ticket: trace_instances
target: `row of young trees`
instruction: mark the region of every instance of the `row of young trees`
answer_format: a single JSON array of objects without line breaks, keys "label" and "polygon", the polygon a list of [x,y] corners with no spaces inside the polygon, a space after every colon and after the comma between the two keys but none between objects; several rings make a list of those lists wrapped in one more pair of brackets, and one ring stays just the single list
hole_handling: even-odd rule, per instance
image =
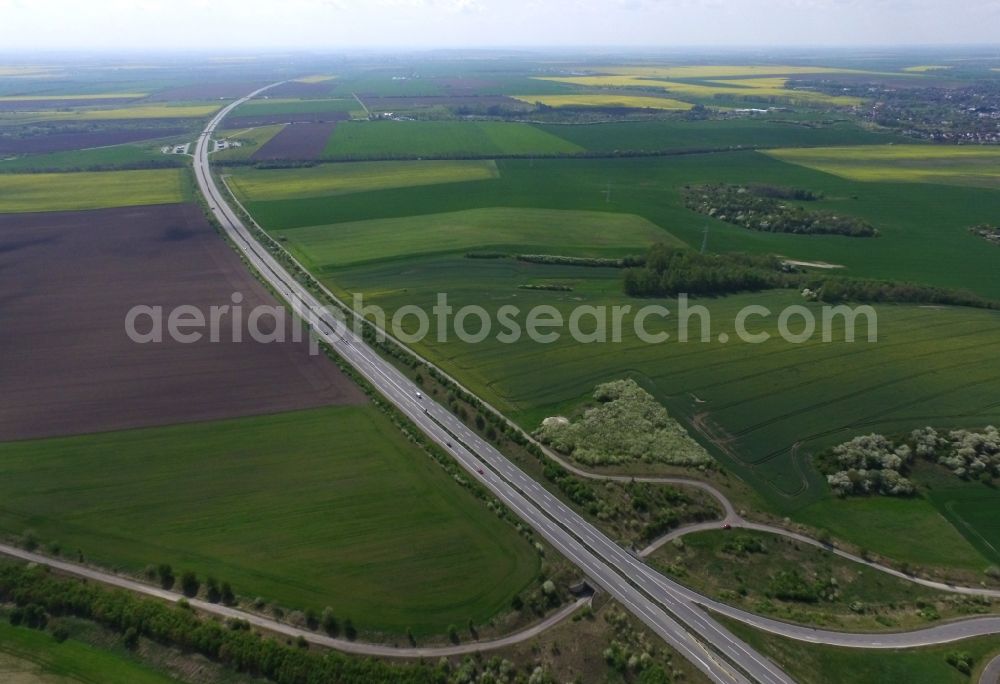
[{"label": "row of young trees", "polygon": [[[231,605],[236,604],[236,596],[229,582],[220,582],[210,575],[205,581],[206,599],[210,602]],[[149,580],[157,580],[164,589],[170,590],[178,583],[178,579],[171,565],[165,563],[157,566],[146,567],[145,574]],[[201,589],[202,584],[193,571],[188,570],[181,573],[178,584],[186,597],[196,597]]]},{"label": "row of young trees", "polygon": [[914,303],[947,305],[994,309],[1000,308],[1000,303],[983,298],[969,291],[942,288],[912,283],[838,277],[802,279],[803,284],[820,294],[821,299],[828,302],[857,301],[884,303]]},{"label": "row of young trees", "polygon": [[528,254],[518,254],[515,258],[519,261],[535,264],[598,267],[607,267],[616,268],[640,265],[642,260],[632,257],[627,257],[623,259],[592,257],[577,257],[558,255]]},{"label": "row of young trees", "polygon": [[775,256],[738,253],[702,254],[693,250],[673,247],[659,243],[651,246],[645,257],[632,258],[629,263],[642,265],[625,269],[623,276],[623,287],[627,295],[637,297],[673,296],[681,293],[715,296],[738,292],[793,288],[807,291],[818,300],[833,303],[852,301],[880,303],[913,303],[963,306],[992,309],[1000,309],[1000,303],[964,290],[949,289],[913,283],[814,274],[801,272]]}]

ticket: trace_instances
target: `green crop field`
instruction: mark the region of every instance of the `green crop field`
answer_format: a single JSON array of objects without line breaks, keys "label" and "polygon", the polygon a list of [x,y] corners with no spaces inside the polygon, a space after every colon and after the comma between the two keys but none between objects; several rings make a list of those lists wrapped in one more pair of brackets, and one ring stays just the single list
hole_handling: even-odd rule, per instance
[{"label": "green crop field", "polygon": [[209,116],[219,109],[221,105],[187,104],[140,104],[140,105],[105,108],[82,107],[68,111],[58,110],[49,110],[38,112],[17,112],[3,115],[5,119],[16,122],[73,120],[80,121],[158,119],[183,118],[200,118]]},{"label": "green crop field", "polygon": [[98,648],[72,639],[58,644],[49,632],[11,626],[5,620],[0,622],[0,678],[11,684],[175,684],[180,681],[151,669],[127,656]]},{"label": "green crop field", "polygon": [[[983,188],[935,186],[933,192],[914,192],[914,184],[851,181],[777,160],[757,152],[747,151],[657,158],[497,160],[501,178],[491,181],[384,190],[343,196],[252,202],[246,206],[266,229],[274,229],[447,212],[486,207],[546,208],[618,212],[642,216],[699,249],[708,230],[707,249],[714,252],[737,251],[780,254],[789,258],[843,265],[848,275],[918,282],[945,287],[967,288],[982,295],[1000,299],[1000,278],[996,277],[997,252],[967,230],[975,224],[996,222],[995,209],[1000,193]],[[863,240],[834,236],[811,236],[751,231],[685,209],[681,195],[684,185],[710,182],[771,183],[823,192],[826,198],[815,203],[816,208],[858,216],[879,229],[880,237]]]},{"label": "green crop field", "polygon": [[[444,406],[623,547],[637,548],[678,525],[722,512],[717,501],[634,479],[681,475],[718,486],[746,518],[783,522],[823,544],[712,523],[649,554],[649,566],[702,594],[768,618],[877,637],[1000,610],[1000,602],[922,586],[831,553],[827,543],[910,574],[962,586],[1000,587],[1000,479],[967,462],[968,480],[921,455],[899,467],[914,486],[909,496],[838,496],[826,478],[836,444],[877,432],[900,443],[917,427],[980,429],[1000,422],[1000,250],[988,226],[1000,225],[1000,149],[988,142],[1000,62],[981,50],[877,50],[749,56],[744,64],[642,51],[537,53],[501,50],[416,54],[223,54],[197,59],[80,59],[59,67],[16,61],[0,71],[0,217],[11,220],[49,212],[201,201],[186,155],[161,154],[162,144],[193,141],[210,117],[257,86],[282,83],[232,110],[212,138],[240,144],[211,154],[214,173],[271,241],[259,237],[310,291],[352,303],[429,363],[411,366],[391,344],[375,349]],[[310,629],[327,606],[349,639],[392,646],[469,643],[518,630],[562,600],[578,569],[457,467],[445,449],[429,447],[373,401],[75,436],[0,442],[0,542],[158,585],[157,565],[196,576],[232,586],[240,608]],[[138,646],[115,630],[52,610],[48,632],[9,625],[11,605],[0,606],[0,682],[15,684],[227,683],[263,675],[142,638]],[[484,681],[499,667],[523,677],[625,682],[701,679],[682,653],[651,647],[658,637],[612,603],[598,601],[593,611],[519,646],[438,669]],[[844,649],[779,637],[711,615],[802,684],[961,684],[977,678],[956,668],[956,651],[980,668],[1000,651],[997,635],[911,649]],[[591,473],[566,474],[498,425],[477,398]],[[643,411],[602,394],[601,384],[625,380],[656,400]],[[680,466],[662,444],[689,438],[714,461]],[[842,290],[878,303],[832,308],[838,276],[854,280]],[[563,425],[585,425],[561,446],[546,437]],[[625,292],[686,289],[698,297],[632,296]],[[77,139],[124,143],[61,152]],[[817,328],[797,342],[804,318]],[[435,368],[475,396],[455,390]]]},{"label": "green crop field", "polygon": [[0,174],[0,213],[77,210],[181,202],[188,198],[191,194],[185,169],[142,170],[68,173]]},{"label": "green crop field", "polygon": [[961,533],[942,516],[930,500],[923,498],[905,499],[886,497],[846,499],[825,499],[809,506],[795,514],[798,520],[829,531],[833,535],[850,540],[862,548],[876,551],[896,560],[915,564],[962,568],[979,575],[991,562],[963,537]]},{"label": "green crop field", "polygon": [[[655,158],[497,160],[500,177],[491,181],[368,191],[339,196],[250,202],[247,207],[271,233],[281,236],[339,294],[359,292],[391,312],[406,304],[432,307],[437,292],[448,292],[451,305],[480,304],[495,312],[502,303],[554,305],[566,315],[576,304],[643,305],[623,295],[620,271],[462,258],[458,244],[445,256],[426,246],[408,247],[406,230],[434,215],[501,207],[620,213],[640,217],[692,246],[716,252],[743,251],[842,265],[838,273],[968,289],[987,297],[1000,298],[996,251],[968,231],[969,226],[994,220],[997,190],[937,184],[915,193],[913,183],[870,183],[838,177],[749,150]],[[1000,420],[1000,376],[993,370],[991,351],[1000,341],[1000,314],[984,310],[879,305],[878,343],[786,343],[773,339],[765,344],[642,344],[627,328],[621,345],[579,345],[564,339],[552,344],[486,342],[476,345],[424,341],[416,347],[527,428],[534,429],[545,416],[569,413],[601,382],[631,375],[663,402],[722,460],[757,488],[774,510],[786,512],[877,552],[912,562],[982,570],[988,560],[923,499],[912,509],[918,533],[905,537],[906,523],[887,514],[884,526],[869,518],[864,524],[836,525],[837,502],[829,502],[826,481],[809,465],[810,455],[865,431],[904,432],[931,421],[942,426],[977,426]],[[822,192],[817,208],[860,217],[878,228],[880,236],[870,239],[766,233],[746,230],[685,209],[680,193],[685,185],[710,182],[770,183]],[[703,300],[712,312],[713,334],[733,332],[732,323],[740,307],[763,303],[773,311],[804,301],[796,292],[784,292]],[[344,251],[366,227],[393,227],[379,244],[369,243],[355,257]],[[556,253],[576,255],[581,246],[554,233]],[[942,553],[924,552],[912,540],[935,538]],[[523,285],[558,285],[571,291],[524,290]],[[789,134],[755,123],[773,141]],[[703,134],[718,140],[725,131],[706,125]],[[598,125],[564,127],[576,131],[601,131]],[[641,137],[623,123],[621,136]],[[760,327],[775,334],[773,317]],[[551,237],[534,227],[537,240]],[[835,324],[833,340],[844,339]],[[860,135],[855,128],[836,135]]]},{"label": "green crop field", "polygon": [[58,540],[70,554],[81,548],[88,561],[139,573],[148,564],[170,563],[178,574],[185,568],[231,582],[236,593],[249,597],[261,596],[292,608],[331,606],[342,619],[350,617],[359,629],[442,634],[449,624],[482,623],[507,606],[511,598],[535,578],[539,555],[516,531],[455,483],[430,457],[418,451],[374,406],[345,406],[252,418],[0,445],[4,476],[0,482],[0,530],[13,535],[32,528],[42,541]]},{"label": "green crop field", "polygon": [[133,164],[164,163],[172,163],[178,166],[183,166],[188,158],[180,155],[165,155],[160,152],[159,147],[179,138],[167,138],[139,144],[126,144],[78,150],[27,155],[0,160],[0,172],[35,170],[79,170],[94,167],[110,167]]},{"label": "green crop field", "polygon": [[995,491],[982,487],[972,491],[957,486],[949,490],[936,491],[929,495],[941,513],[947,517],[957,529],[967,536],[970,542],[994,563],[1000,563],[1000,506],[1000,499]]},{"label": "green crop field", "polygon": [[620,256],[640,252],[655,242],[677,242],[674,238],[648,221],[633,215],[583,211],[498,208],[485,208],[459,212],[298,228],[281,232],[281,236],[308,265],[322,270],[369,261],[391,260],[416,255],[502,249],[512,253],[568,254],[587,257]]},{"label": "green crop field", "polygon": [[916,470],[915,479],[925,486],[927,499],[934,505],[940,515],[951,523],[974,547],[994,564],[1000,565],[1000,497],[994,488],[979,482],[962,480],[945,470],[925,466]]},{"label": "green crop field", "polygon": [[979,186],[1000,189],[1000,150],[987,146],[905,145],[773,150],[768,153],[779,159],[853,180],[891,182],[912,182]]},{"label": "green crop field", "polygon": [[433,156],[544,155],[580,152],[583,148],[529,124],[488,121],[351,121],[338,125],[327,144],[324,153],[326,157],[349,159],[370,159]]},{"label": "green crop field", "polygon": [[[844,342],[838,325],[830,328],[836,343],[789,344],[775,338],[762,345],[734,342],[648,345],[638,340],[627,322],[620,345],[579,345],[568,339],[542,346],[527,340],[514,344],[424,343],[420,348],[528,428],[534,429],[544,417],[565,412],[570,405],[584,398],[597,383],[632,374],[675,412],[703,431],[702,437],[720,456],[769,496],[777,508],[794,509],[825,494],[826,488],[807,464],[808,452],[832,445],[862,431],[905,431],[935,415],[951,424],[979,425],[1000,418],[995,396],[1000,388],[1000,376],[988,371],[992,346],[1000,340],[1000,314],[978,310],[921,308],[916,306],[879,306],[878,344]],[[542,266],[451,257],[412,261],[404,270],[398,264],[349,269],[339,273],[326,268],[321,274],[342,292],[365,292],[367,301],[381,304],[391,311],[407,303],[431,307],[435,292],[448,292],[452,305],[481,304],[492,310],[516,295],[518,307],[552,303],[566,315],[578,304],[641,306],[644,302],[622,296],[619,272],[601,268],[603,279],[592,269]],[[712,338],[723,332],[731,335],[738,310],[749,304],[765,305],[774,312],[803,301],[795,292],[764,295],[744,295],[704,301],[712,316]],[[520,284],[556,282],[573,286],[572,292],[525,292]],[[774,315],[759,328],[776,335]],[[863,341],[867,330],[862,323],[858,335]]]},{"label": "green crop field", "polygon": [[388,162],[364,162],[325,164],[297,169],[239,169],[227,176],[227,183],[242,202],[338,195],[366,191],[491,179],[500,176],[496,164],[491,160],[437,160],[431,161]]},{"label": "green crop field", "polygon": [[844,122],[828,124],[808,121],[776,121],[749,118],[732,120],[611,122],[594,124],[566,125],[544,124],[539,127],[591,151],[600,152],[612,152],[618,150],[656,151],[676,151],[738,147],[779,147],[877,144],[897,141],[896,137],[863,129],[852,123]]}]

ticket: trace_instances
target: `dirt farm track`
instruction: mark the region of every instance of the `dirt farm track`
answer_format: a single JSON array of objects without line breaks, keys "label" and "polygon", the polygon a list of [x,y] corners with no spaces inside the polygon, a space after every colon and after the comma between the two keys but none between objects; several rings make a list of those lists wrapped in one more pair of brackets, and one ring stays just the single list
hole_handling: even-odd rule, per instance
[{"label": "dirt farm track", "polygon": [[208,317],[210,306],[230,304],[232,293],[241,292],[244,313],[256,305],[276,303],[211,227],[196,204],[174,204],[85,211],[0,215],[0,372],[6,387],[0,398],[0,441],[35,438],[268,413],[335,403],[364,402],[360,389],[323,356],[310,356],[307,341],[265,344],[249,341],[246,312],[242,317],[243,343],[233,342],[232,317],[223,318],[219,342],[178,343],[136,344],[125,333],[126,314],[134,305],[163,306],[164,315],[180,304],[195,305]]}]

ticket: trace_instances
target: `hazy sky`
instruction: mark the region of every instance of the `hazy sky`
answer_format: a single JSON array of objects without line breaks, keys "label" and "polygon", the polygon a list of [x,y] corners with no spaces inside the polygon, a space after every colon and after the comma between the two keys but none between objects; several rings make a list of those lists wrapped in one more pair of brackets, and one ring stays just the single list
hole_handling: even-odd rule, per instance
[{"label": "hazy sky", "polygon": [[751,45],[805,45],[997,43],[1000,24],[1000,0],[0,0],[0,50],[64,48],[275,48],[300,47],[337,49],[342,47],[612,45],[620,46]]}]

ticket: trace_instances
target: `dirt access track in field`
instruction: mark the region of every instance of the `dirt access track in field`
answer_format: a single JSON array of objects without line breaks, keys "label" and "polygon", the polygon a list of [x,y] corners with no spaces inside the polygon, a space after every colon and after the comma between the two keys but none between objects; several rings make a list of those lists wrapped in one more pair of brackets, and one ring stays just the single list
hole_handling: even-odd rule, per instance
[{"label": "dirt access track in field", "polygon": [[[249,340],[247,314],[256,305],[276,303],[193,204],[173,204],[84,211],[0,215],[0,441],[35,438],[270,413],[337,403],[365,402],[361,389],[324,356],[310,356],[308,341],[264,344]],[[243,294],[243,343],[234,343],[230,316],[224,317],[218,344],[207,338],[192,344],[173,342],[138,344],[129,339],[125,327],[126,314],[134,305],[163,306],[165,332],[167,314],[175,305],[192,304],[209,316],[209,306],[230,304],[234,291]],[[259,328],[272,328],[274,319],[264,318]]]}]

